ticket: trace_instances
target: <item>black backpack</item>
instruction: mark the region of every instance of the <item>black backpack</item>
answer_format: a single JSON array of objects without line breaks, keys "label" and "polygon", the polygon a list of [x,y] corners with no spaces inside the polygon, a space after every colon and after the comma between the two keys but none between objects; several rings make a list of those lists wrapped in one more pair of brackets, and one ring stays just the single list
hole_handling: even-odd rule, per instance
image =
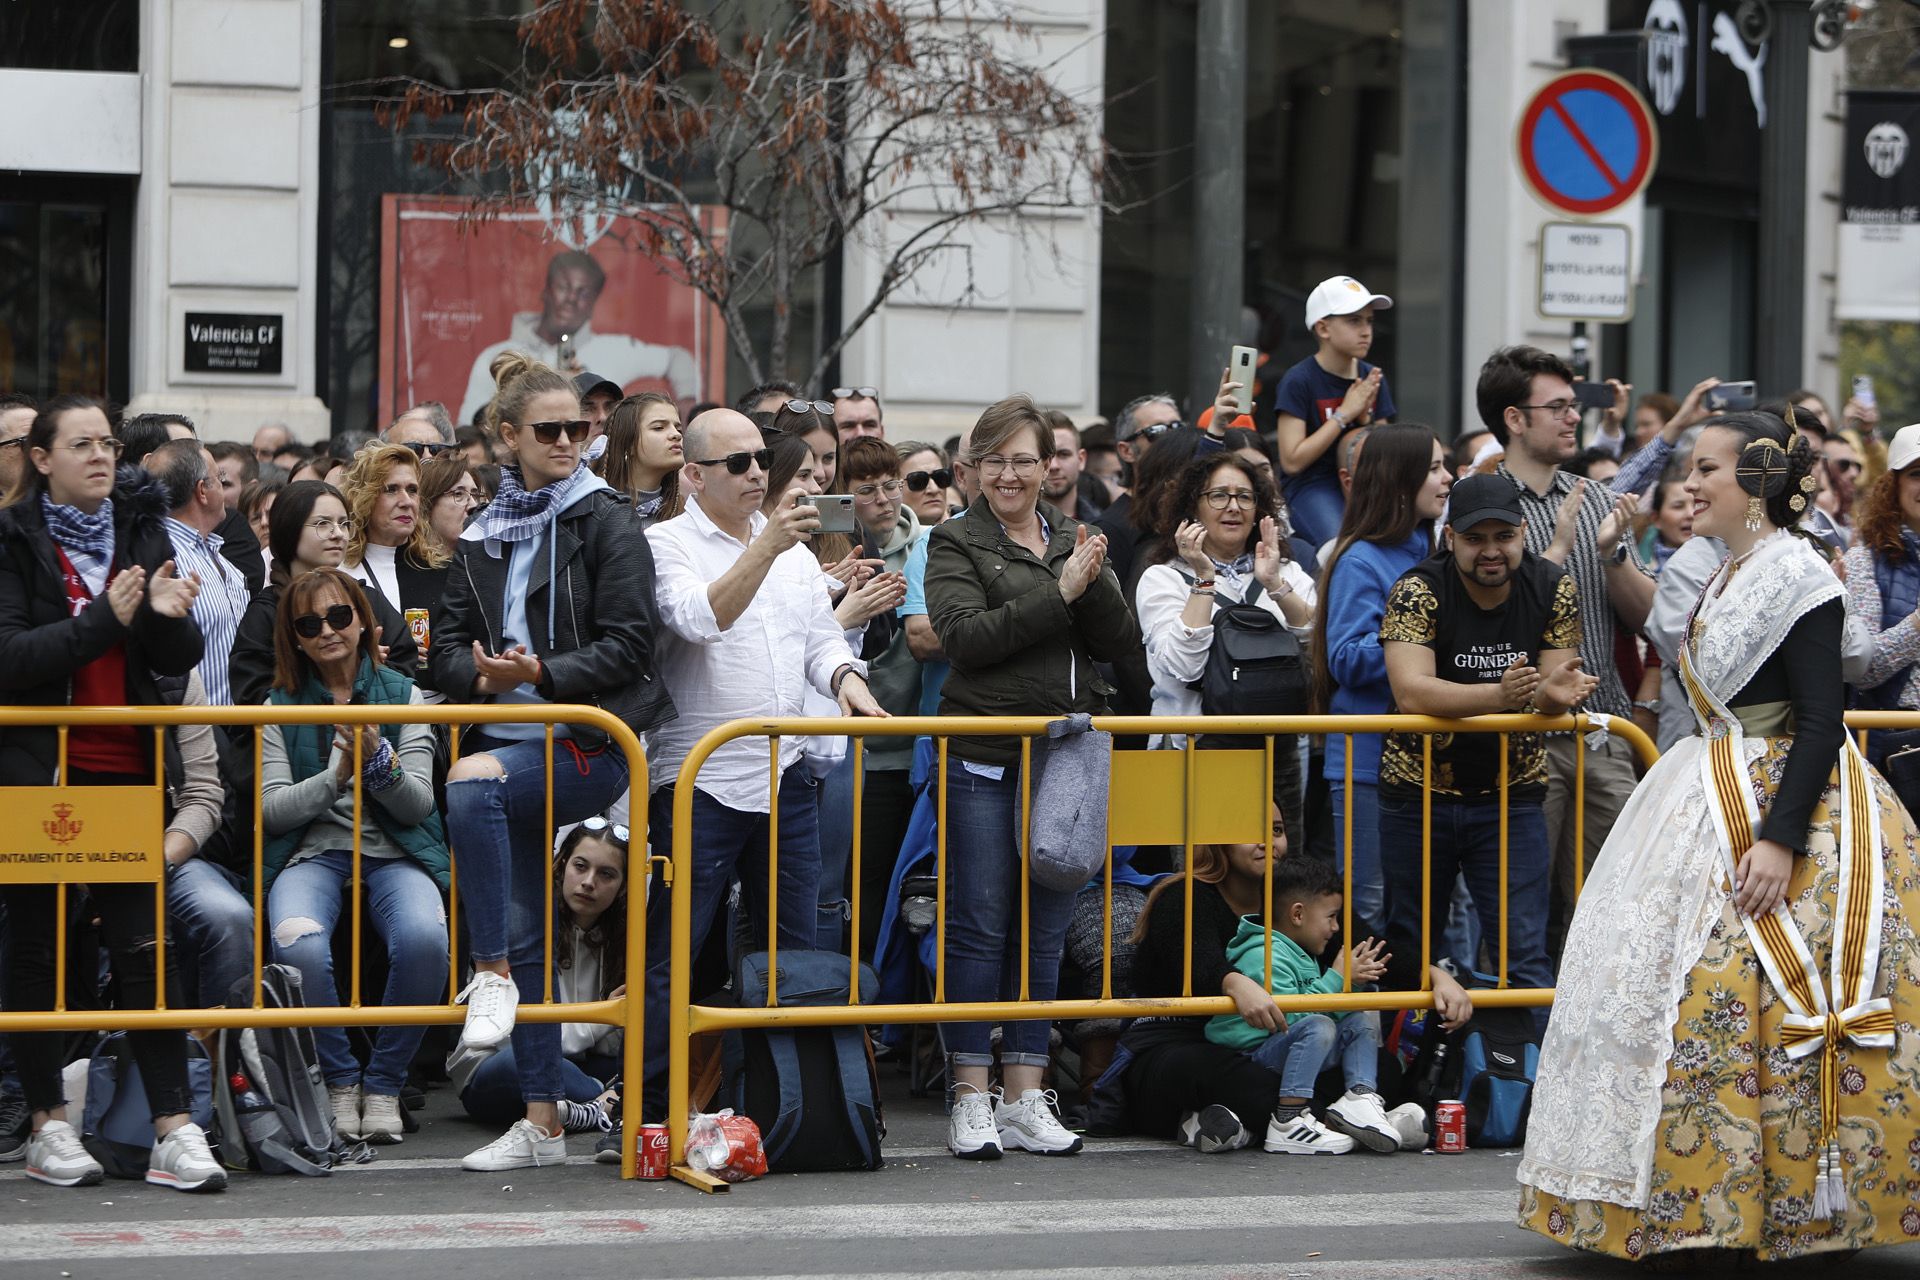
[{"label": "black backpack", "polygon": [[[752,1119],[759,1128],[770,1172],[875,1170],[882,1165],[881,1145],[885,1130],[870,1039],[863,1025],[772,1031],[745,1030],[729,1038],[728,1054],[735,1111]],[[780,950],[777,963],[780,1006],[845,1006],[848,1001],[849,960],[844,954]],[[765,1007],[767,990],[767,953],[755,951],[740,960],[734,988],[742,1008]],[[878,981],[870,968],[861,965],[859,1002],[872,1002]]]},{"label": "black backpack", "polygon": [[[218,1035],[223,1073],[214,1090],[215,1125],[220,1135],[223,1161],[230,1169],[327,1177],[335,1163],[369,1158],[363,1148],[352,1152],[337,1132],[311,1027],[223,1029]],[[264,966],[261,978],[262,1005],[266,1008],[305,1008],[299,971],[281,963]],[[251,1007],[253,997],[251,975],[235,983],[228,999],[228,1007]]]},{"label": "black backpack", "polygon": [[1298,715],[1307,713],[1310,704],[1308,667],[1300,641],[1281,619],[1257,604],[1263,587],[1253,581],[1239,604],[1219,604],[1212,618],[1214,631],[1202,677],[1189,686],[1201,692],[1201,714],[1232,716]]}]

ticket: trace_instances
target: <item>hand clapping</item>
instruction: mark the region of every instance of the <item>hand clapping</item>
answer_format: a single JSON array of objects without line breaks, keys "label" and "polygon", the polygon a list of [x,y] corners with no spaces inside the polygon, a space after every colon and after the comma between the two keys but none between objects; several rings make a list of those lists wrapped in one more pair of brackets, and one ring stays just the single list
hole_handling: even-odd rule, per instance
[{"label": "hand clapping", "polygon": [[1076,547],[1063,567],[1060,577],[1060,587],[1063,598],[1070,604],[1078,600],[1099,576],[1104,564],[1107,545],[1105,534],[1089,535],[1087,526],[1083,524],[1077,527]]}]

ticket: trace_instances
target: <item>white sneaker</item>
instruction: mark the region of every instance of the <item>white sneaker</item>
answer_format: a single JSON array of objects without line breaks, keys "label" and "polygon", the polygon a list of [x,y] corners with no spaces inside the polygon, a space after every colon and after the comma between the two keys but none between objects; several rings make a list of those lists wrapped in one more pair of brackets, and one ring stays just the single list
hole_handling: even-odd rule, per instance
[{"label": "white sneaker", "polygon": [[86,1151],[77,1132],[69,1122],[50,1121],[29,1137],[25,1156],[27,1177],[55,1186],[65,1187],[98,1185],[104,1179],[104,1170]]},{"label": "white sneaker", "polygon": [[496,1172],[564,1163],[566,1154],[564,1133],[550,1134],[523,1118],[515,1123],[502,1137],[463,1158],[461,1167],[467,1171]]},{"label": "white sneaker", "polygon": [[1400,1149],[1404,1151],[1423,1150],[1427,1145],[1429,1137],[1426,1111],[1417,1103],[1408,1102],[1386,1112],[1386,1117],[1398,1132]]},{"label": "white sneaker", "polygon": [[328,1097],[338,1136],[356,1141],[362,1137],[362,1117],[363,1101],[361,1085],[357,1083],[349,1085],[327,1085]]},{"label": "white sneaker", "polygon": [[404,1138],[404,1126],[397,1095],[364,1094],[359,1136],[369,1143],[381,1145],[399,1144]]},{"label": "white sneaker", "polygon": [[1002,1148],[999,1131],[994,1121],[993,1100],[989,1095],[967,1087],[963,1092],[957,1087],[949,1116],[949,1150],[961,1159],[992,1160],[1001,1158]]},{"label": "white sneaker", "polygon": [[196,1124],[189,1122],[174,1129],[153,1144],[145,1180],[149,1183],[188,1192],[211,1192],[225,1190],[228,1181],[226,1171],[212,1155],[204,1131]]},{"label": "white sneaker", "polygon": [[1188,1113],[1182,1118],[1179,1129],[1182,1144],[1208,1154],[1242,1149],[1251,1142],[1251,1137],[1235,1112],[1222,1104],[1213,1104],[1200,1111]]},{"label": "white sneaker", "polygon": [[1052,1108],[1056,1095],[1036,1089],[1024,1091],[1012,1104],[1001,1101],[994,1106],[993,1120],[1000,1133],[1001,1145],[1006,1148],[1053,1156],[1064,1156],[1078,1154],[1083,1146],[1082,1139],[1064,1128],[1059,1122]]},{"label": "white sneaker", "polygon": [[1303,1110],[1297,1117],[1283,1121],[1274,1116],[1270,1118],[1263,1148],[1270,1153],[1310,1155],[1337,1155],[1351,1152],[1355,1145],[1353,1138],[1331,1131],[1309,1111]]},{"label": "white sneaker", "polygon": [[517,987],[511,978],[486,971],[479,971],[457,998],[456,1003],[466,1003],[468,1007],[460,1042],[464,1046],[480,1049],[497,1047],[506,1041],[514,1026],[518,1000]]},{"label": "white sneaker", "polygon": [[1387,1116],[1378,1095],[1370,1091],[1350,1091],[1327,1108],[1326,1116],[1329,1127],[1350,1137],[1368,1149],[1377,1153],[1392,1153],[1400,1148],[1400,1131]]}]

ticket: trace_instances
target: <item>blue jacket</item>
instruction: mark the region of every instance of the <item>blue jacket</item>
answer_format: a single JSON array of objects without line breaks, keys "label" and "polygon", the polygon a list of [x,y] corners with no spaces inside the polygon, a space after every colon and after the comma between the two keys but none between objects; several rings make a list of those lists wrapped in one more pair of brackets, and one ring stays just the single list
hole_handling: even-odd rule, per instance
[{"label": "blue jacket", "polygon": [[[1390,547],[1368,542],[1355,542],[1338,559],[1320,592],[1321,607],[1326,610],[1326,658],[1333,686],[1327,712],[1336,715],[1379,715],[1390,711],[1391,693],[1380,635],[1387,592],[1401,575],[1431,554],[1431,532],[1423,524],[1401,545]],[[1357,734],[1353,736],[1353,777],[1356,782],[1377,784],[1382,738],[1376,734]],[[1345,735],[1329,735],[1323,775],[1330,781],[1342,781],[1345,768]]]}]

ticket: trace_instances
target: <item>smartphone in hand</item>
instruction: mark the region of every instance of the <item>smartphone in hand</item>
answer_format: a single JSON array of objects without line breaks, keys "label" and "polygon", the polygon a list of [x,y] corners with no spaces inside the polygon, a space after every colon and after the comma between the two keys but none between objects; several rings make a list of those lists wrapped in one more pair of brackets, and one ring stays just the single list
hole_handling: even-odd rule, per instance
[{"label": "smartphone in hand", "polygon": [[819,531],[852,534],[858,529],[853,508],[854,498],[850,495],[822,494],[804,496],[799,500],[803,504],[813,506],[820,516]]},{"label": "smartphone in hand", "polygon": [[1615,394],[1613,387],[1607,383],[1582,380],[1573,382],[1574,399],[1583,410],[1596,409],[1605,410],[1614,406]]},{"label": "smartphone in hand", "polygon": [[1251,413],[1258,356],[1257,348],[1249,346],[1235,345],[1231,350],[1229,364],[1229,380],[1240,384],[1237,400],[1238,410],[1242,413]]},{"label": "smartphone in hand", "polygon": [[1723,382],[1708,391],[1703,399],[1704,406],[1711,412],[1719,413],[1751,410],[1757,402],[1756,383],[1752,380]]}]

